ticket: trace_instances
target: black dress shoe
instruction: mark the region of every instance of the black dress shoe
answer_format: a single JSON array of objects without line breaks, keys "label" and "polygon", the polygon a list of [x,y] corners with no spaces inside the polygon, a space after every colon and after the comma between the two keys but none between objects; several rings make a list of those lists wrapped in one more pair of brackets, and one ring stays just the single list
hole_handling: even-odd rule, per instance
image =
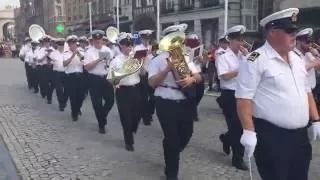
[{"label": "black dress shoe", "polygon": [[146,121],[148,122],[144,122],[145,127],[146,126],[150,126],[151,125],[151,121]]},{"label": "black dress shoe", "polygon": [[64,111],[64,107],[59,107],[59,109],[62,113]]},{"label": "black dress shoe", "polygon": [[166,180],[180,180],[176,177],[166,177]]},{"label": "black dress shoe", "polygon": [[134,149],[133,145],[127,145],[126,143],[125,148],[127,151],[132,151],[130,152],[134,151]]},{"label": "black dress shoe", "polygon": [[241,170],[248,171],[248,168],[246,164],[242,161],[243,162],[233,162],[232,165],[233,166],[238,169]]},{"label": "black dress shoe", "polygon": [[106,131],[104,127],[100,128],[99,129],[99,133],[102,134],[106,134]]},{"label": "black dress shoe", "polygon": [[230,144],[226,141],[224,133],[223,135],[222,133],[219,137],[220,140],[223,145],[223,150],[225,154],[230,155]]},{"label": "black dress shoe", "polygon": [[82,114],[81,110],[79,110],[78,115],[81,116]]},{"label": "black dress shoe", "polygon": [[48,100],[47,103],[48,104],[52,104],[52,100]]},{"label": "black dress shoe", "polygon": [[72,120],[75,121],[73,122],[78,121],[78,116],[74,116],[73,118],[72,116]]}]

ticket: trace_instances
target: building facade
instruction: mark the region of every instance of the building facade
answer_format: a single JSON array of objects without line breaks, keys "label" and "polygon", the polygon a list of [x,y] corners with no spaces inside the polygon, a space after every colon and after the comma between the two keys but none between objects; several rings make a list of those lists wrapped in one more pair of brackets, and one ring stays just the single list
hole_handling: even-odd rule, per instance
[{"label": "building facade", "polygon": [[[215,43],[218,36],[224,34],[224,0],[160,0],[160,22],[162,30],[168,26],[180,23],[184,23],[188,24],[187,33],[196,33],[203,41],[205,47],[209,47],[214,41]],[[229,0],[228,9],[228,27],[239,24],[244,24],[249,32],[249,33],[253,34],[258,31],[259,10],[258,6],[259,4],[259,0]],[[156,0],[134,0],[132,8],[133,10],[133,30],[136,31],[143,29],[151,29],[156,30],[156,12],[157,14]]]},{"label": "building facade", "polygon": [[8,8],[0,10],[0,41],[10,41],[15,39],[14,26],[15,22],[14,21],[14,8],[10,7],[8,7]]},{"label": "building facade", "polygon": [[49,34],[56,37],[63,37],[65,34],[65,32],[57,32],[56,27],[60,24],[64,26],[66,25],[66,19],[65,4],[65,0],[47,0],[48,2],[48,16],[49,14],[48,21],[48,30],[47,34]]}]

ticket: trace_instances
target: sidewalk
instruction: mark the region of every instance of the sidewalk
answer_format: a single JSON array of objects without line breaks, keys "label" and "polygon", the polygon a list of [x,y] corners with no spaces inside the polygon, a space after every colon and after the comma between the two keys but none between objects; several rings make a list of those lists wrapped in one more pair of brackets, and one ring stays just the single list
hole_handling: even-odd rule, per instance
[{"label": "sidewalk", "polygon": [[21,179],[18,175],[15,167],[12,162],[12,160],[4,143],[2,137],[0,137],[0,180],[17,180]]}]

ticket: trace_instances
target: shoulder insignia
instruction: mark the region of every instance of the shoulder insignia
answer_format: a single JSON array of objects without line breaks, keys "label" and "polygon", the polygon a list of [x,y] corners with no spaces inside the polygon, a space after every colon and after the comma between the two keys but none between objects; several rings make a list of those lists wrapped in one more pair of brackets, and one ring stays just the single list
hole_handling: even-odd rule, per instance
[{"label": "shoulder insignia", "polygon": [[250,61],[254,62],[260,55],[258,52],[253,52],[248,56],[247,60]]},{"label": "shoulder insignia", "polygon": [[70,52],[68,51],[64,51],[64,53]]},{"label": "shoulder insignia", "polygon": [[301,57],[301,55],[297,52],[294,50],[293,51],[297,56]]},{"label": "shoulder insignia", "polygon": [[216,54],[219,55],[219,56],[226,53],[225,51],[222,51]]}]

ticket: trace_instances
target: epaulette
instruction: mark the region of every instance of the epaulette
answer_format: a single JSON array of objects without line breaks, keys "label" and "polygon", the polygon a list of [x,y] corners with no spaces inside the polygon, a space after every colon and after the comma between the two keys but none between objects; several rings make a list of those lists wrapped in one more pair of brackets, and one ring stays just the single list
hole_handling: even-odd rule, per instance
[{"label": "epaulette", "polygon": [[260,53],[256,52],[252,52],[248,57],[247,60],[253,62],[260,56]]},{"label": "epaulette", "polygon": [[70,52],[68,51],[64,51],[64,53]]},{"label": "epaulette", "polygon": [[216,54],[219,56],[225,53],[225,51],[222,51]]},{"label": "epaulette", "polygon": [[294,50],[293,51],[294,53],[301,58],[301,55],[299,53]]}]

